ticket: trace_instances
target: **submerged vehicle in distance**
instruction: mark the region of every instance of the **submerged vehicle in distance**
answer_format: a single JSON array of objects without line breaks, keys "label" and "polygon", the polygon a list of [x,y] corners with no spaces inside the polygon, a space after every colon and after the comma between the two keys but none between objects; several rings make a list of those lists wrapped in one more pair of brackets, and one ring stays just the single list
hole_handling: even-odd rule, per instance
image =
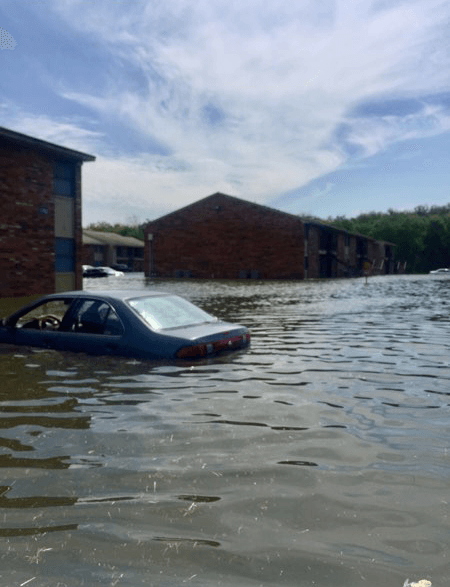
[{"label": "submerged vehicle in distance", "polygon": [[115,263],[117,264],[111,264],[111,268],[118,271],[124,273],[129,272],[133,271],[132,270],[128,265],[120,263]]},{"label": "submerged vehicle in distance", "polygon": [[114,291],[74,291],[48,295],[22,308],[0,322],[0,343],[6,343],[90,353],[100,355],[116,355],[146,359],[188,359],[213,356],[223,352],[247,348],[250,343],[250,333],[245,326],[221,321],[180,296],[159,292],[144,292],[135,290],[122,292]]},{"label": "submerged vehicle in distance", "polygon": [[124,275],[124,272],[110,267],[99,266],[95,267],[87,265],[83,265],[83,277],[106,277],[110,276],[119,277]]},{"label": "submerged vehicle in distance", "polygon": [[450,274],[450,270],[447,268],[438,268],[440,269],[432,270],[428,273],[433,274]]}]

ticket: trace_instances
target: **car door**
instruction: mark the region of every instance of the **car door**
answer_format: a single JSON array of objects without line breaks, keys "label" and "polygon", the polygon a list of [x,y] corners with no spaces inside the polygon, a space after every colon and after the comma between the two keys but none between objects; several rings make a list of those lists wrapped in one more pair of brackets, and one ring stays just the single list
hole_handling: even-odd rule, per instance
[{"label": "car door", "polygon": [[61,298],[59,299],[46,299],[41,301],[19,315],[9,330],[11,337],[11,342],[21,345],[26,345],[38,347],[51,348],[58,347],[59,333],[59,329],[63,321],[64,317],[68,312],[72,303],[72,299]]},{"label": "car door", "polygon": [[32,328],[23,328],[14,331],[14,342],[15,344],[46,348],[58,348],[59,333],[57,331],[45,330],[40,330]]},{"label": "car door", "polygon": [[59,348],[78,352],[80,351],[95,354],[123,354],[125,350],[123,338],[125,332],[123,324],[114,308],[108,303],[101,300],[89,299],[81,299],[69,316],[62,325],[58,341]]}]

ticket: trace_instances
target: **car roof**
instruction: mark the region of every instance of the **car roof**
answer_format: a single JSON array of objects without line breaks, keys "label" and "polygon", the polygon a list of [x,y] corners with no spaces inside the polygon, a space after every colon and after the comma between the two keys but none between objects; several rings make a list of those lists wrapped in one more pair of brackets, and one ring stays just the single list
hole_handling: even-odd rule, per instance
[{"label": "car roof", "polygon": [[133,298],[144,297],[172,295],[167,292],[160,291],[134,290],[77,290],[75,291],[61,292],[57,294],[52,294],[45,296],[47,299],[58,298],[94,298],[92,297],[113,300],[125,300]]}]

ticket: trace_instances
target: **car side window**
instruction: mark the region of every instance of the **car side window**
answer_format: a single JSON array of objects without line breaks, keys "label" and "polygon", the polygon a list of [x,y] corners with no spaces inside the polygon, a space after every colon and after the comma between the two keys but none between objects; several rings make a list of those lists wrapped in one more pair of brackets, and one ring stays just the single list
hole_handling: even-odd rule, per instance
[{"label": "car side window", "polygon": [[109,311],[106,318],[104,325],[105,329],[103,334],[110,335],[122,335],[124,332],[124,328],[121,321],[116,312],[112,307],[109,307]]},{"label": "car side window", "polygon": [[94,334],[115,335],[122,335],[124,331],[122,323],[116,312],[108,303],[94,300],[84,300],[78,308],[73,319],[72,326],[68,329],[74,332],[78,332]]},{"label": "car side window", "polygon": [[32,309],[28,312],[19,317],[16,323],[16,327],[25,329],[58,330],[64,317],[70,306],[72,300],[57,299],[42,303]]}]

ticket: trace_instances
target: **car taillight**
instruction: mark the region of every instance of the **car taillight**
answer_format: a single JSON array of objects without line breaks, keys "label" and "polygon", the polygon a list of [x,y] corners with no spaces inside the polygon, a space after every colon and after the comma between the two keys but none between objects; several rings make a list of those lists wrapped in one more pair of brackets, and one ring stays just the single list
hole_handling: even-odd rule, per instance
[{"label": "car taillight", "polygon": [[244,333],[246,334],[231,337],[227,337],[210,343],[206,343],[184,347],[179,350],[176,354],[177,358],[190,358],[206,356],[211,354],[220,352],[226,350],[232,350],[249,344],[250,340],[250,333]]},{"label": "car taillight", "polygon": [[[177,358],[191,358],[204,356],[208,355],[208,347],[213,345],[199,344],[201,345],[195,345],[181,348],[176,354]],[[209,352],[213,352],[212,349]]]}]

